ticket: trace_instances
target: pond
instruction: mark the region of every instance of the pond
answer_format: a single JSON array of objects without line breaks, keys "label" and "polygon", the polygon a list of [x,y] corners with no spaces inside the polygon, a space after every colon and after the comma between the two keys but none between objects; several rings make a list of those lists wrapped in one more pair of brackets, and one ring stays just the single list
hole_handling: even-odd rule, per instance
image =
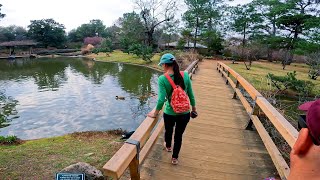
[{"label": "pond", "polygon": [[[156,104],[157,80],[160,73],[145,67],[116,63],[95,62],[91,60],[78,58],[43,58],[34,60],[26,59],[19,59],[12,61],[8,61],[4,60],[0,61],[0,105],[1,109],[0,118],[0,135],[4,136],[9,135],[15,135],[19,138],[24,139],[33,139],[63,135],[74,132],[89,131],[102,131],[116,129],[120,128],[128,131],[135,130],[145,118],[147,113],[154,108]],[[115,99],[116,96],[124,97],[125,99]],[[1,119],[7,123],[1,123]]]}]

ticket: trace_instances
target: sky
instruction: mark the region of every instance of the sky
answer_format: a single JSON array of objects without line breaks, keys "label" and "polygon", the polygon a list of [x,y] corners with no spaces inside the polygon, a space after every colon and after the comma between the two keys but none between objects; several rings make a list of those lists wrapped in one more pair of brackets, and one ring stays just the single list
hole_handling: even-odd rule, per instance
[{"label": "sky", "polygon": [[[52,18],[56,21],[60,23],[65,25],[67,32],[79,26],[84,23],[88,23],[91,19],[101,19],[106,26],[110,26],[114,24],[117,19],[127,12],[131,12],[135,9],[132,0],[64,0],[2,0],[0,3],[3,5],[0,12],[6,14],[6,17],[0,21],[0,26],[4,26],[15,25],[21,26],[25,28],[30,24],[30,20],[37,20],[41,19]],[[251,1],[249,0],[235,0],[229,4],[233,4],[232,5],[241,3],[241,4]],[[183,12],[178,13],[182,14]]]}]

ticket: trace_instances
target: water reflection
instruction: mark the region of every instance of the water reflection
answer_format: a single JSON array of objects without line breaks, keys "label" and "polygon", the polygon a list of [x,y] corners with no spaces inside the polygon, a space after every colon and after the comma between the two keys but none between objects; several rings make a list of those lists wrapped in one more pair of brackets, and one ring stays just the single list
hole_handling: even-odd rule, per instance
[{"label": "water reflection", "polygon": [[[75,59],[65,58],[47,59],[28,60],[23,59],[14,61],[0,61],[0,88],[10,96],[19,101],[19,103],[16,108],[20,117],[13,120],[10,126],[0,129],[0,135],[14,134],[23,139],[30,139],[60,135],[77,131],[102,130],[121,128],[129,130],[134,130],[141,122],[144,118],[147,112],[151,110],[155,105],[156,101],[155,94],[157,87],[157,78],[159,73],[146,68],[116,63],[108,63],[96,62],[85,59]],[[115,99],[115,95],[127,97],[125,101],[119,101]]]},{"label": "water reflection", "polygon": [[12,97],[8,97],[5,93],[6,92],[0,91],[0,128],[6,127],[8,126],[10,121],[12,121],[12,119],[18,118],[17,113],[16,106],[18,103],[18,101],[13,99]]}]

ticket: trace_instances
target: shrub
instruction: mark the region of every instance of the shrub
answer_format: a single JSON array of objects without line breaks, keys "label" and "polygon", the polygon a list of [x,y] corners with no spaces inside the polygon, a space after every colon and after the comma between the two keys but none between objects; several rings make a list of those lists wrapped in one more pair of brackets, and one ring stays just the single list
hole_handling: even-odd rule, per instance
[{"label": "shrub", "polygon": [[308,81],[298,80],[296,77],[296,71],[292,72],[288,72],[286,76],[277,76],[273,74],[269,73],[267,76],[267,78],[271,80],[272,84],[281,92],[283,92],[289,89],[294,91],[303,96],[307,96],[311,94],[313,87],[314,89],[314,85],[312,82]]},{"label": "shrub", "polygon": [[111,40],[109,39],[103,39],[101,43],[100,47],[93,49],[92,53],[98,54],[100,52],[108,53],[113,51],[112,44]]},{"label": "shrub", "polygon": [[129,49],[129,53],[135,54],[136,55],[141,58],[145,61],[147,61],[151,62],[151,58],[153,57],[153,52],[151,47],[144,45],[138,44],[135,44],[131,45]]},{"label": "shrub", "polygon": [[36,52],[36,54],[41,55],[49,55],[61,53],[71,53],[79,51],[79,49],[57,49],[53,50],[41,50]]},{"label": "shrub", "polygon": [[84,40],[84,44],[86,45],[90,44],[94,46],[99,45],[100,45],[103,39],[104,38],[98,37],[86,37]]},{"label": "shrub", "polygon": [[19,139],[15,136],[11,136],[3,137],[5,136],[0,136],[0,144],[13,144],[17,142],[18,140]]}]

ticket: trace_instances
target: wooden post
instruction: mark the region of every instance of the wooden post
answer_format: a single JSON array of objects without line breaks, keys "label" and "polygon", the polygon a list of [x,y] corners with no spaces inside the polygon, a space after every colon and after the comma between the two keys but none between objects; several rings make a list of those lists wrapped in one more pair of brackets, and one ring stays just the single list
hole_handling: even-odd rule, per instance
[{"label": "wooden post", "polygon": [[134,158],[133,159],[129,165],[130,174],[131,178],[131,180],[140,180],[140,176],[139,165],[139,161],[137,157],[137,156]]},{"label": "wooden post", "polygon": [[[237,94],[235,90],[233,97],[233,99],[237,99]],[[237,80],[236,84],[236,88],[240,87],[239,86],[239,81]]]},{"label": "wooden post", "polygon": [[[228,70],[227,75],[227,77],[229,77],[230,77],[230,72]],[[228,78],[227,79],[226,81],[226,85],[230,84],[229,83]]]},{"label": "wooden post", "polygon": [[254,101],[253,109],[252,110],[249,121],[248,122],[245,129],[248,130],[253,130],[252,126],[253,124],[253,120],[252,122],[251,116],[254,115],[258,116],[259,114],[259,108],[256,104],[257,96]]}]

